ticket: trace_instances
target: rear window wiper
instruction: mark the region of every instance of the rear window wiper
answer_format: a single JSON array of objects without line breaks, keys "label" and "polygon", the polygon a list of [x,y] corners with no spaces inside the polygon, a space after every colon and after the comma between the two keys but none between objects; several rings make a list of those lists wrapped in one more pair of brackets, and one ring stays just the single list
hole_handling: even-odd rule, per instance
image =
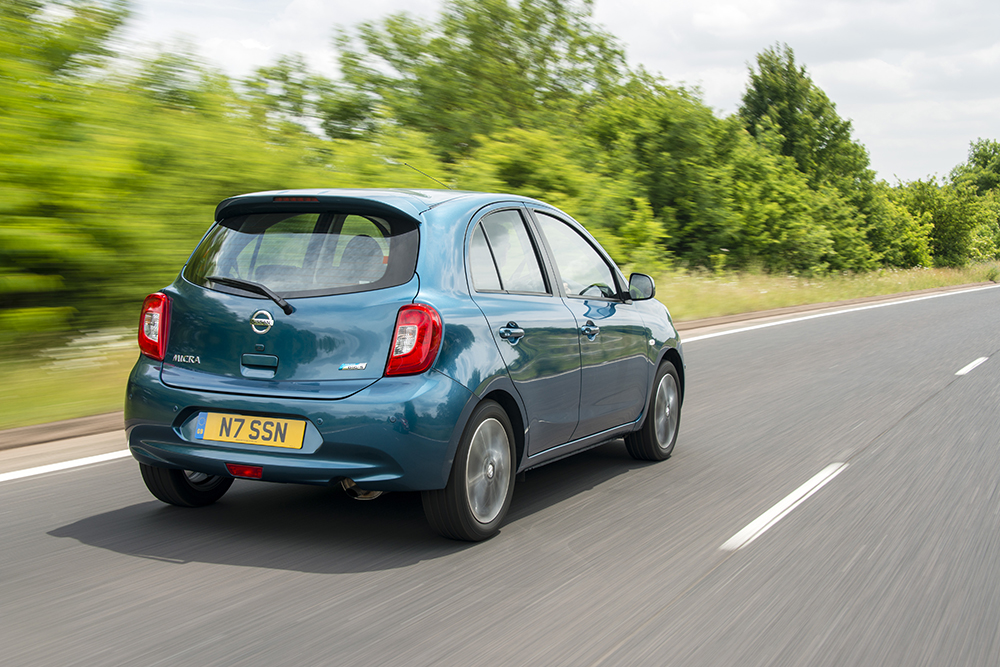
[{"label": "rear window wiper", "polygon": [[208,276],[206,279],[212,282],[256,293],[267,297],[274,301],[288,316],[294,312],[294,308],[285,300],[266,286],[259,283],[244,280],[218,276]]}]

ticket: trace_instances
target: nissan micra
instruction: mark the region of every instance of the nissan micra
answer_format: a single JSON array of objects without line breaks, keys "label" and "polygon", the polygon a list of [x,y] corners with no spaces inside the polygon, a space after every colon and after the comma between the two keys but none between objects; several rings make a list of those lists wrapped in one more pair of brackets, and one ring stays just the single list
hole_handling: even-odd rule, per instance
[{"label": "nissan micra", "polygon": [[634,272],[628,281],[593,237],[568,215],[542,202],[518,196],[449,191],[315,189],[256,193],[229,198],[217,205],[215,220],[172,285],[144,299],[138,336],[141,354],[128,382],[125,409],[127,439],[148,490],[161,501],[183,507],[205,506],[220,499],[236,479],[339,486],[363,500],[388,491],[420,491],[428,523],[445,537],[475,541],[496,534],[510,506],[517,474],[622,436],[631,457],[652,461],[669,458],[677,438],[685,381],[680,339],[648,276]]}]

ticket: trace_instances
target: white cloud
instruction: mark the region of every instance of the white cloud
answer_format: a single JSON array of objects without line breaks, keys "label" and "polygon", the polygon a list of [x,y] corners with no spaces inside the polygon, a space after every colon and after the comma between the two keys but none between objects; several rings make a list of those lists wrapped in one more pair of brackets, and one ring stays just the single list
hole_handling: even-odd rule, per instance
[{"label": "white cloud", "polygon": [[909,98],[913,93],[912,88],[916,76],[911,69],[903,65],[888,62],[878,58],[868,58],[863,60],[841,61],[824,64],[810,70],[814,81],[841,88],[852,88],[860,95],[874,96],[880,99],[887,97],[898,100]]},{"label": "white cloud", "polygon": [[755,27],[755,22],[743,9],[733,4],[725,4],[711,5],[693,14],[691,20],[693,26],[710,34],[722,37],[745,34]]},{"label": "white cloud", "polygon": [[254,39],[243,39],[239,41],[239,45],[245,49],[251,51],[270,51],[272,47],[262,44]]},{"label": "white cloud", "polygon": [[1000,40],[998,42],[986,48],[980,49],[969,54],[969,59],[984,67],[991,68],[995,72],[997,67],[1000,66]]},{"label": "white cloud", "polygon": [[892,102],[869,105],[864,116],[854,120],[855,135],[869,148],[872,165],[884,179],[894,182],[898,178],[905,181],[937,175],[943,177],[966,159],[970,142],[980,137],[997,138],[996,112],[1000,105],[1000,95],[957,107],[949,101],[929,99],[905,102]]}]

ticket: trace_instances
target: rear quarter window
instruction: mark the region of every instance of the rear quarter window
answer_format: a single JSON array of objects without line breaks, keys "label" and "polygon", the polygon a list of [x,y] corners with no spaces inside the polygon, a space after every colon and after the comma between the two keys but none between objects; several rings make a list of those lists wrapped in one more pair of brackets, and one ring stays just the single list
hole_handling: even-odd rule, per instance
[{"label": "rear quarter window", "polygon": [[192,283],[226,292],[242,292],[237,288],[219,285],[208,278],[215,276],[238,279],[263,284],[283,297],[299,297],[365,291],[403,284],[412,278],[416,264],[419,230],[414,222],[404,219],[395,220],[346,212],[312,212],[308,213],[271,213],[244,215],[222,220],[211,230],[196,250],[183,275]]}]

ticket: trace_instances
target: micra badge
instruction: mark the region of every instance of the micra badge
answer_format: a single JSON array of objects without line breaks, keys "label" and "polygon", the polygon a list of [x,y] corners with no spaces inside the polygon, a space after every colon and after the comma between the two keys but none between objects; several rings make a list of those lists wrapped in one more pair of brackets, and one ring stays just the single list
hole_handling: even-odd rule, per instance
[{"label": "micra badge", "polygon": [[172,360],[176,363],[189,363],[200,364],[200,356],[192,355],[186,355],[174,354]]},{"label": "micra badge", "polygon": [[342,364],[339,368],[340,371],[351,370],[363,370],[367,367],[367,362],[363,363],[348,363]]}]

